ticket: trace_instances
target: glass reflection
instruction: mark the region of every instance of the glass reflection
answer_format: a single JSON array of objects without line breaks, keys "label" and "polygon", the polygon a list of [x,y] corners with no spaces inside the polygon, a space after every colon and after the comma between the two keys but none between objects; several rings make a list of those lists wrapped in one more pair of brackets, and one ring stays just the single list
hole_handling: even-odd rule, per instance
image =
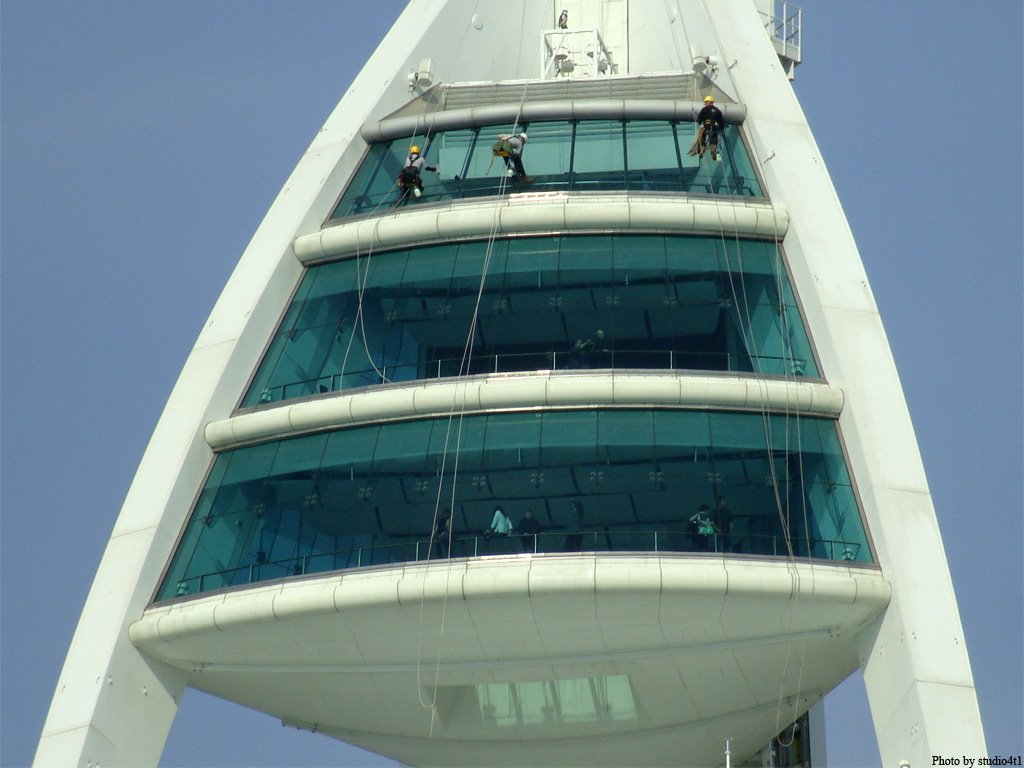
[{"label": "glass reflection", "polygon": [[[507,124],[438,132],[426,137],[404,138],[372,145],[332,214],[331,220],[391,210],[398,202],[397,177],[412,144],[421,146],[427,165],[438,167],[438,173],[424,173],[425,192],[415,205],[446,200],[496,195],[516,191],[607,191],[624,190],[750,197],[764,196],[737,125],[726,125],[720,144],[721,163],[686,155],[696,135],[696,123],[652,120],[582,120]],[[533,179],[528,187],[507,184],[503,162],[490,151],[499,134],[527,131],[530,137],[523,155],[526,171]]]},{"label": "glass reflection", "polygon": [[[437,558],[549,552],[696,552],[724,556],[814,557],[829,560],[872,561],[859,511],[832,420],[756,414],[684,411],[593,410],[494,414],[454,419],[428,419],[338,430],[237,449],[218,455],[158,596],[162,599],[294,575]],[[485,535],[497,505],[512,519],[511,535]],[[444,507],[451,513],[447,539],[439,542],[431,535]],[[705,532],[693,519],[701,507],[707,507],[714,526]],[[451,477],[458,445],[458,476]]]},{"label": "glass reflection", "polygon": [[481,288],[488,245],[480,242],[396,251],[309,268],[242,403],[243,407],[385,383],[484,373],[593,369],[682,369],[813,377],[819,375],[785,269],[774,242],[652,236],[575,236],[494,241]]}]

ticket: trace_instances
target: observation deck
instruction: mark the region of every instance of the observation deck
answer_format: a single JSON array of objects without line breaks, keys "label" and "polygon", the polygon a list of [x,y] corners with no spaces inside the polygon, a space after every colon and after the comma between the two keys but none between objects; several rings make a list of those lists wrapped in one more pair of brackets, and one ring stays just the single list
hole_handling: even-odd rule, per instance
[{"label": "observation deck", "polygon": [[[799,33],[775,22],[780,3],[665,3],[568,0],[570,25],[601,32],[590,50],[549,45],[538,63],[536,38],[559,24],[547,0],[523,0],[519,36],[470,0],[412,3],[317,136],[260,226],[197,340],[126,501],[74,641],[40,745],[40,764],[155,764],[186,685],[415,764],[717,765],[728,737],[738,764],[759,765],[778,735],[862,664],[886,764],[959,749],[986,752],[956,605],[898,377],[854,243],[812,136],[777,61],[799,61]],[[415,144],[427,166],[421,198],[400,197],[397,180]],[[529,140],[511,179],[493,150],[498,134],[526,134]],[[513,536],[484,536],[499,505],[513,522]],[[722,124],[695,125],[706,95],[722,107]]]},{"label": "observation deck", "polygon": [[754,753],[856,667],[855,633],[883,610],[890,598],[889,586],[876,569],[787,562],[769,563],[710,556],[584,554],[552,555],[524,553],[375,568],[294,579],[150,608],[130,629],[132,641],[148,655],[183,671],[191,686],[272,714],[289,726],[324,733],[413,764],[478,765],[496,761],[510,765],[712,765],[721,760],[721,745],[730,737],[735,755]]}]

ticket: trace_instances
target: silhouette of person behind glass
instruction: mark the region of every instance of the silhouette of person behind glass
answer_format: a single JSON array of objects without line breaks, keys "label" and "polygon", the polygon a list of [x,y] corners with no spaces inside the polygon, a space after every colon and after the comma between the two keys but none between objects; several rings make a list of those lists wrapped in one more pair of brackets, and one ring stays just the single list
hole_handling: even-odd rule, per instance
[{"label": "silhouette of person behind glass", "polygon": [[445,508],[436,522],[432,536],[438,557],[442,558],[446,558],[450,557],[451,532],[451,514],[450,509]]},{"label": "silhouette of person behind glass", "polygon": [[532,507],[528,507],[517,528],[521,536],[522,547],[524,552],[533,552],[537,551],[537,536],[542,530],[541,525],[534,515]]},{"label": "silhouette of person behind glass", "polygon": [[573,519],[570,525],[570,532],[565,537],[563,548],[565,552],[574,552],[582,550],[583,540],[583,525],[584,509],[582,504],[578,501],[572,501],[573,515]]}]

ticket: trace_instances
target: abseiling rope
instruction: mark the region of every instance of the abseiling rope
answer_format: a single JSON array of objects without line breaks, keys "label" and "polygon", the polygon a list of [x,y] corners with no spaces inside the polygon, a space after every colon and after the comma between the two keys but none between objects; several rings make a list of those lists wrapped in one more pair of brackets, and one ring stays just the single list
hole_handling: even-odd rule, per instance
[{"label": "abseiling rope", "polygon": [[[762,407],[762,416],[766,437],[772,487],[776,498],[776,504],[787,547],[787,567],[795,577],[796,590],[787,633],[786,657],[780,677],[780,688],[776,711],[776,734],[781,718],[785,682],[792,650],[792,630],[801,591],[801,575],[796,566],[789,523],[789,496],[788,492],[785,512],[779,498],[778,481],[772,449],[769,407]],[[800,480],[805,533],[808,549],[808,562],[813,570],[809,536],[810,530],[807,524],[806,496],[802,457],[802,437],[800,433],[799,408],[797,404],[796,417],[798,476]],[[806,645],[804,640],[800,658],[800,669],[794,701],[794,720],[799,707],[800,691],[802,683]],[[789,470],[789,399],[787,396],[785,415],[786,432],[785,450],[787,474]],[[724,47],[715,25],[711,24],[720,53],[724,54]],[[756,158],[762,166],[774,155],[760,161],[762,155],[752,144]],[[711,22],[711,12],[706,0],[702,0],[706,18]],[[777,255],[781,253],[776,226],[775,242]],[[790,381],[790,372],[783,370],[786,381]],[[782,293],[778,293],[779,302],[783,304]],[[784,336],[784,345],[789,343],[788,336]],[[733,82],[739,98],[739,86]],[[777,214],[773,205],[773,218]],[[793,371],[793,382],[796,377]]]},{"label": "abseiling rope", "polygon": [[[429,735],[432,738],[434,725],[438,718],[436,702],[446,623],[452,568],[451,548],[454,535],[454,517],[457,506],[457,484],[462,432],[466,406],[467,384],[465,380],[469,374],[480,306],[493,252],[494,243],[500,223],[500,213],[507,189],[507,174],[501,174],[491,228],[489,232],[474,309],[471,317],[448,416],[448,421],[433,514],[425,568],[421,588],[417,635],[417,652],[416,667],[417,693],[421,707],[430,709],[431,715]],[[462,389],[462,394],[456,438],[450,505],[451,515],[449,519],[448,530],[446,573],[437,649],[434,661],[433,691],[429,701],[424,700],[422,681],[423,632],[425,603],[426,577],[429,570],[443,491],[445,470],[460,385]],[[513,129],[519,124],[522,108],[528,94],[528,83],[524,86]]]}]

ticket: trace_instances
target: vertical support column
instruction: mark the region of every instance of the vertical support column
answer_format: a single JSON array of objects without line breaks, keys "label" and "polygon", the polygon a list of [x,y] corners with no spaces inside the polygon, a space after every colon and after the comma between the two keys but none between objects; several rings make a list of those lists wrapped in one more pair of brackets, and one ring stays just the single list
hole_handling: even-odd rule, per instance
[{"label": "vertical support column", "polygon": [[858,636],[858,649],[883,764],[931,765],[932,756],[986,755],[985,740],[955,596],[921,458],[891,351],[857,249],[820,153],[755,6],[748,0],[704,4],[721,49],[718,56],[731,64],[720,85],[748,107],[745,125],[770,196],[790,209],[791,223],[783,243],[796,289],[805,308],[810,334],[821,358],[824,376],[847,394],[840,425],[879,564],[893,588],[893,599],[883,615]]},{"label": "vertical support column", "polygon": [[[146,658],[130,643],[127,626],[144,608],[162,567],[163,555],[153,556],[155,527],[112,536],[103,557],[60,676],[34,760],[36,766],[63,766],[157,765],[187,682],[184,672]],[[133,504],[130,496],[123,512],[131,515]],[[173,545],[173,533],[165,547]]]}]

